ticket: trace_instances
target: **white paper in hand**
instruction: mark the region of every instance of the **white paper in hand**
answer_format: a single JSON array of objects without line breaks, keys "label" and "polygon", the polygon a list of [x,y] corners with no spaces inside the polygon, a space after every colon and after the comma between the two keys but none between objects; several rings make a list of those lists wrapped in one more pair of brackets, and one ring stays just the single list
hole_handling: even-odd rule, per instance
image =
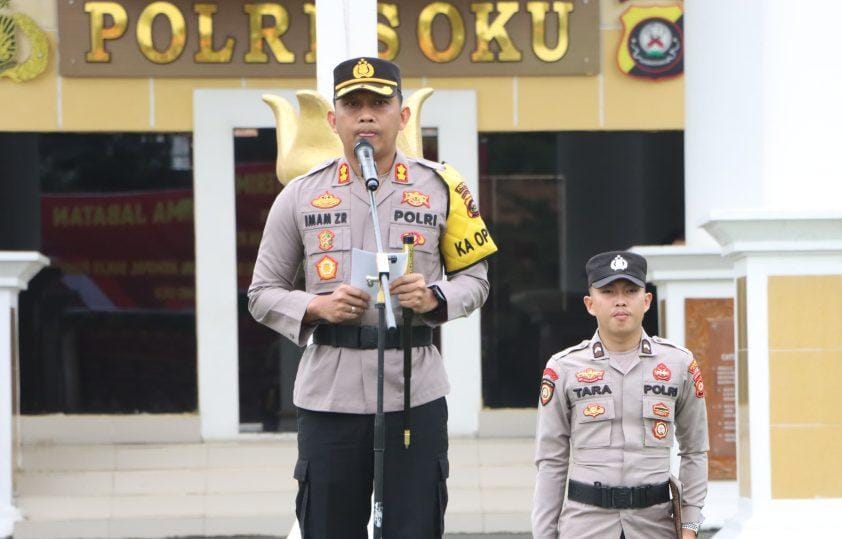
[{"label": "white paper in hand", "polygon": [[[376,280],[378,276],[376,257],[376,253],[353,248],[352,252],[351,267],[352,271],[350,284],[366,292],[370,295],[370,306],[374,306],[376,302],[376,298],[378,290],[378,284]],[[389,253],[390,261],[389,269],[390,273],[389,277],[390,281],[393,281],[405,273],[407,260],[406,254],[402,252]],[[397,298],[391,297],[392,309],[398,306]],[[375,279],[370,287],[366,277],[374,277]]]}]

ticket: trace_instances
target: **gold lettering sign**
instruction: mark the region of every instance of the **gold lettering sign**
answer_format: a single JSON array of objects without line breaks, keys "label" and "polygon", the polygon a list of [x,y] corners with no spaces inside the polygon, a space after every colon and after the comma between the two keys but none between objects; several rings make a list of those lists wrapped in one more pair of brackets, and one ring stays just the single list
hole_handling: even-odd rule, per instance
[{"label": "gold lettering sign", "polygon": [[[259,2],[252,0],[123,0],[105,1],[79,0],[58,2],[60,75],[65,76],[130,77],[315,77],[316,45],[316,6],[314,0],[284,0]],[[405,77],[538,76],[597,74],[599,67],[599,3],[593,0],[511,0],[499,1],[443,0],[435,1],[394,0],[377,3],[377,36],[379,56],[397,62]]]},{"label": "gold lettering sign", "polygon": [[199,43],[199,51],[194,54],[194,61],[205,63],[226,63],[230,62],[232,57],[235,41],[233,37],[227,37],[224,46],[216,51],[213,47],[214,43],[213,16],[217,11],[217,6],[213,4],[197,4],[193,6],[195,12],[199,17],[198,21]]},{"label": "gold lettering sign", "polygon": [[[167,64],[176,60],[184,50],[186,43],[186,29],[185,20],[181,12],[173,5],[168,2],[153,2],[142,11],[139,18],[136,33],[137,41],[143,55],[149,60],[158,64]],[[172,36],[166,49],[159,51],[153,42],[153,23],[160,16],[168,21]]]},{"label": "gold lettering sign", "polygon": [[[418,18],[418,32],[419,46],[424,55],[430,60],[439,63],[449,62],[456,58],[462,51],[465,41],[465,26],[461,14],[453,6],[446,2],[433,2],[424,8]],[[438,15],[442,15],[448,21],[450,29],[450,41],[448,46],[442,50],[437,49],[433,39],[433,23]]]}]

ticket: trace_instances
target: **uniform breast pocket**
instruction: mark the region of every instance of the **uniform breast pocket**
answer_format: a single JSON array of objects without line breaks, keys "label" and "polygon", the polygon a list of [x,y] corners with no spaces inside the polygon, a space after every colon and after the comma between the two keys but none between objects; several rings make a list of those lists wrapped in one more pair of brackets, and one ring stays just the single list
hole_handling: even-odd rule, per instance
[{"label": "uniform breast pocket", "polygon": [[400,225],[392,223],[389,230],[389,250],[394,251],[402,251],[404,237],[412,237],[414,241],[414,271],[422,273],[430,277],[430,273],[435,273],[435,268],[441,266],[438,244],[438,238],[437,229]]},{"label": "uniform breast pocket", "polygon": [[307,291],[318,294],[329,293],[350,278],[350,227],[327,227],[304,231],[304,238],[306,261],[305,275]]},{"label": "uniform breast pocket", "polygon": [[578,448],[585,448],[606,447],[610,445],[612,424],[615,417],[614,399],[602,399],[577,402],[574,407],[574,424],[572,434],[572,446]]},{"label": "uniform breast pocket", "polygon": [[644,397],[642,414],[644,425],[644,445],[652,447],[672,447],[674,438],[674,425],[675,401],[671,399],[665,399],[654,397]]}]

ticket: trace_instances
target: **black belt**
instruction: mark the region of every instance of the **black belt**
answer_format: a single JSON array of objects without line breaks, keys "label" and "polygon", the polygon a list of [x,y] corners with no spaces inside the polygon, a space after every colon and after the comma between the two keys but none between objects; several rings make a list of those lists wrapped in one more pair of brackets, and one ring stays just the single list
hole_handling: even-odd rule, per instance
[{"label": "black belt", "polygon": [[623,509],[636,509],[649,507],[658,504],[670,501],[669,482],[635,487],[609,487],[597,482],[592,485],[570,479],[568,489],[568,498],[575,501],[604,508]]},{"label": "black belt", "polygon": [[[318,344],[339,347],[361,349],[376,349],[378,345],[378,328],[374,326],[356,326],[324,324],[317,327],[314,333],[314,342]],[[429,326],[414,326],[412,332],[412,347],[431,346],[433,331]],[[385,349],[402,349],[402,328],[387,328]]]}]

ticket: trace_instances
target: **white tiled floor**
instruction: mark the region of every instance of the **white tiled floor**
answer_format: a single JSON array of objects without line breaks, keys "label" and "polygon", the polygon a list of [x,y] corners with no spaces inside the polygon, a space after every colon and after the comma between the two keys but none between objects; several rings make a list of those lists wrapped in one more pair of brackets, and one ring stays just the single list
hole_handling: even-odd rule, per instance
[{"label": "white tiled floor", "polygon": [[[238,442],[210,443],[189,442],[164,444],[26,445],[22,451],[22,469],[15,471],[16,505],[26,518],[16,525],[14,539],[75,539],[234,535],[286,535],[294,521],[294,505],[297,486],[292,474],[297,455],[295,438],[289,436],[257,437]],[[449,504],[445,524],[449,534],[507,532],[528,533],[535,473],[532,463],[533,440],[529,438],[450,438]],[[711,485],[710,508],[735,506],[736,493],[727,485]]]},{"label": "white tiled floor", "polygon": [[[50,539],[114,537],[163,537],[181,535],[221,535],[242,534],[285,535],[294,521],[294,504],[297,485],[291,476],[297,454],[295,439],[288,436],[281,439],[252,439],[240,442],[208,443],[187,442],[170,444],[26,445],[22,453],[23,468],[16,473],[16,505],[26,518],[16,526],[15,539]],[[451,476],[449,480],[449,504],[446,522],[449,533],[475,533],[497,531],[528,531],[534,470],[531,465],[532,439],[496,439],[450,438]]]}]

